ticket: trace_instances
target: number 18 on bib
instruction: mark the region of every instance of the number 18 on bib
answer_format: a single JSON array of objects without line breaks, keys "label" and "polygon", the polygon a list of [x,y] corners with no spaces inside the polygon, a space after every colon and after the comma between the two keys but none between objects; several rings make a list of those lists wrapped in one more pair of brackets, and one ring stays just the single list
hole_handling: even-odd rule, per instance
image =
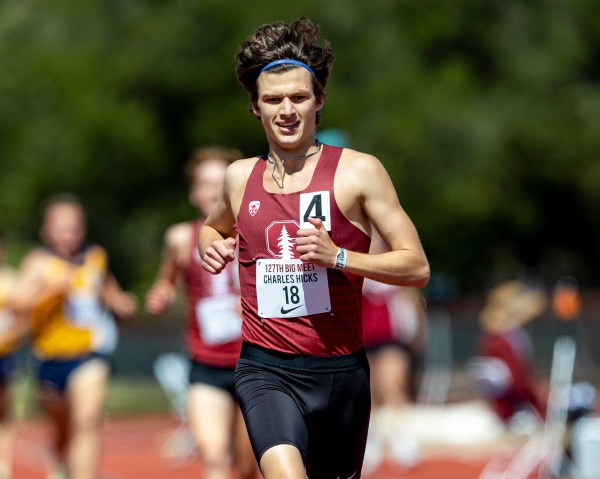
[{"label": "number 18 on bib", "polygon": [[327,269],[296,259],[259,259],[256,264],[256,285],[258,308],[258,315],[264,318],[289,318],[322,313],[331,311],[331,304],[328,284]]}]

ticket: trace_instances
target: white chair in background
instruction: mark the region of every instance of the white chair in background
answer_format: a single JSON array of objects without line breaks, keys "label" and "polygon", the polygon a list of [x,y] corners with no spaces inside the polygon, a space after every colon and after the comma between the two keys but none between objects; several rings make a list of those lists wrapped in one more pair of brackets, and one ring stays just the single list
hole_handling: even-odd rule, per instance
[{"label": "white chair in background", "polygon": [[561,336],[555,341],[552,361],[548,402],[545,420],[540,432],[533,434],[529,440],[522,446],[513,458],[508,460],[502,457],[495,457],[490,460],[480,475],[478,479],[526,479],[538,469],[538,479],[546,479],[552,477],[560,477],[561,468],[566,458],[564,452],[564,442],[566,434],[569,399],[575,359],[576,344],[573,338],[566,336]]},{"label": "white chair in background", "polygon": [[161,453],[168,457],[184,461],[195,454],[195,445],[187,423],[187,393],[190,369],[190,361],[181,353],[165,353],[158,356],[154,362],[153,369],[155,377],[168,397],[172,411],[180,422],[176,430],[171,433],[163,445]]},{"label": "white chair in background", "polygon": [[452,331],[451,319],[449,314],[445,311],[441,311],[431,314],[428,324],[427,343],[425,354],[425,362],[423,374],[417,396],[417,402],[423,404],[432,404],[441,405],[446,402],[451,385],[453,372]]}]

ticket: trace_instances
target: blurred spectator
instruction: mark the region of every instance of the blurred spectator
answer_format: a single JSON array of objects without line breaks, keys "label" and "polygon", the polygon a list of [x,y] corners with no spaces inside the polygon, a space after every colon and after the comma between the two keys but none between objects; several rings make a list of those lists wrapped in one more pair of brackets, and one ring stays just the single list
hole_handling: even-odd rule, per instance
[{"label": "blurred spectator", "polygon": [[544,418],[545,402],[539,395],[533,368],[534,351],[532,341],[524,326],[546,310],[549,300],[543,291],[533,288],[520,281],[508,281],[496,287],[488,294],[485,306],[479,316],[482,332],[479,339],[477,356],[469,362],[468,368],[483,395],[489,402],[495,412],[513,432],[528,433]]},{"label": "blurred spectator", "polygon": [[136,315],[137,299],[131,294],[123,291],[109,270],[106,252],[101,246],[85,243],[86,225],[84,210],[77,198],[68,194],[60,194],[50,198],[44,205],[41,237],[45,245],[31,250],[23,259],[13,303],[15,311],[20,320],[28,321],[32,336],[33,352],[36,359],[41,405],[48,415],[54,429],[53,445],[54,459],[48,478],[95,479],[98,475],[103,408],[110,370],[108,357],[117,344],[117,331],[110,309],[118,318],[128,319]]},{"label": "blurred spectator", "polygon": [[240,410],[236,402],[234,388],[234,372],[241,348],[241,317],[237,263],[231,264],[219,275],[211,275],[202,268],[197,246],[199,229],[220,194],[227,166],[243,156],[238,150],[218,147],[208,147],[197,150],[184,167],[189,185],[189,201],[197,211],[197,219],[170,226],[165,234],[161,265],[155,282],[146,297],[146,310],[152,314],[162,314],[171,306],[176,296],[178,279],[183,278],[188,303],[186,338],[187,352],[191,361],[187,404],[189,423],[200,454],[204,479],[225,479],[230,476],[231,450],[241,479],[255,477],[257,467]]},{"label": "blurred spectator", "polygon": [[[403,427],[402,418],[405,406],[416,399],[416,368],[423,348],[426,319],[423,298],[417,289],[388,285],[365,279],[363,289],[363,335],[371,370],[372,414],[365,463],[368,468],[385,457],[406,466],[412,465],[416,461],[417,443]],[[386,251],[387,247],[379,235],[375,232],[372,237],[371,252],[376,254]]]},{"label": "blurred spectator", "polygon": [[575,278],[566,276],[559,279],[554,288],[552,296],[552,309],[554,314],[559,320],[568,321],[573,321],[579,316],[581,309],[581,301],[578,284]]},{"label": "blurred spectator", "polygon": [[10,302],[15,290],[16,275],[12,268],[5,264],[6,242],[4,235],[0,231],[0,479],[8,479],[11,474],[12,450],[12,426],[10,392],[10,382],[17,368],[17,351],[25,329],[20,322],[17,322],[10,308]]}]

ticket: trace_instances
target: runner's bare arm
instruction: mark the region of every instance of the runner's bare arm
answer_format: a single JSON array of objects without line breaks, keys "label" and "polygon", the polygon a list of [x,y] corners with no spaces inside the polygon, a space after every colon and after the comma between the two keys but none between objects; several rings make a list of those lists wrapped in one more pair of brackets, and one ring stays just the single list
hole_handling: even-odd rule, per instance
[{"label": "runner's bare arm", "polygon": [[198,246],[202,262],[202,267],[207,271],[214,274],[220,273],[228,263],[234,260],[236,242],[233,227],[235,223],[235,216],[231,202],[230,191],[237,195],[238,181],[236,181],[236,171],[240,169],[235,161],[226,171],[224,183],[220,196],[200,230],[198,241]]},{"label": "runner's bare arm", "polygon": [[191,236],[193,233],[193,227],[191,223],[179,223],[168,228],[164,236],[163,249],[161,257],[161,261],[156,279],[146,296],[145,301],[145,307],[148,312],[155,315],[163,314],[171,305],[174,301],[176,296],[176,289],[178,277],[186,257],[189,257],[191,241]]},{"label": "runner's bare arm", "polygon": [[108,308],[112,310],[115,315],[120,319],[128,320],[133,318],[137,312],[138,306],[138,301],[135,295],[129,292],[123,290],[111,272],[107,272],[101,290],[101,298]]},{"label": "runner's bare arm", "polygon": [[[376,228],[389,248],[389,252],[378,254],[369,254],[347,251],[346,270],[351,273],[370,278],[384,283],[409,286],[424,287],[429,278],[429,265],[414,225],[400,204],[394,187],[388,174],[378,159],[370,155],[351,151],[347,158],[342,158],[336,174],[335,187],[336,200],[345,216],[359,228],[369,234],[370,223]],[[299,230],[298,235],[310,238],[308,242],[298,239],[300,259],[331,268],[335,261],[339,245],[334,245],[326,231],[322,229],[316,234],[306,230]]]},{"label": "runner's bare arm", "polygon": [[23,260],[20,266],[14,294],[11,303],[11,308],[19,319],[28,320],[31,313],[35,307],[64,294],[68,291],[68,278],[66,277],[62,280],[58,279],[51,284],[43,275],[47,259],[47,255],[43,253],[41,249],[34,249],[27,254]]}]

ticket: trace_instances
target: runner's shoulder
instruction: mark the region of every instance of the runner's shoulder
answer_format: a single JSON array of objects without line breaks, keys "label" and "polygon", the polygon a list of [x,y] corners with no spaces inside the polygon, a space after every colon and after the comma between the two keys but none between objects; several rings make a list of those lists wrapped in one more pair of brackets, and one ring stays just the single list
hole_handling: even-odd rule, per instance
[{"label": "runner's shoulder", "polygon": [[258,157],[251,157],[237,160],[233,162],[229,165],[227,169],[229,173],[234,172],[232,173],[238,174],[246,172],[249,175],[257,161],[261,159]]},{"label": "runner's shoulder", "polygon": [[244,185],[248,179],[257,161],[261,161],[259,157],[252,157],[248,158],[237,160],[229,165],[226,172],[225,182],[229,188],[237,186]]},{"label": "runner's shoulder", "polygon": [[194,225],[192,221],[186,221],[173,224],[167,228],[164,238],[165,243],[170,247],[185,246],[189,244],[191,236],[193,232]]},{"label": "runner's shoulder", "polygon": [[341,179],[343,184],[356,186],[365,185],[365,178],[378,178],[384,173],[385,169],[380,160],[373,155],[351,149],[345,148],[340,159],[340,163],[337,169],[336,176]]},{"label": "runner's shoulder", "polygon": [[374,155],[359,151],[348,148],[344,148],[344,149],[340,158],[340,163],[342,163],[344,167],[352,167],[353,169],[360,168],[376,168],[381,166],[380,160],[376,157]]}]

